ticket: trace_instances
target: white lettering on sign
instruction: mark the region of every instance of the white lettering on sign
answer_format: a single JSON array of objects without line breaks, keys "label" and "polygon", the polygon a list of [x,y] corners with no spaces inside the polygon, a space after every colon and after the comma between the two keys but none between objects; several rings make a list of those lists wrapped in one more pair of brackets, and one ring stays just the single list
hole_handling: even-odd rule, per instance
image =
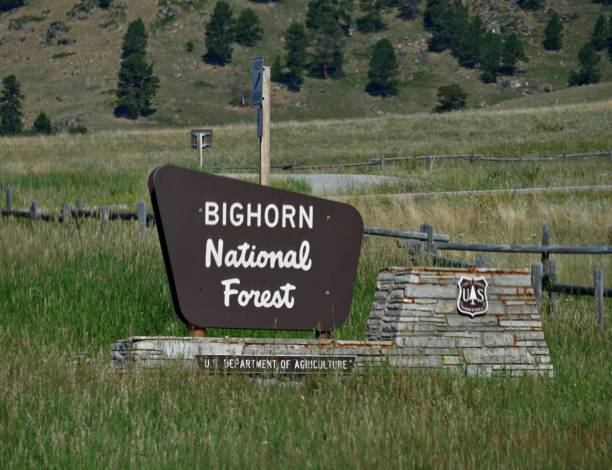
[{"label": "white lettering on sign", "polygon": [[205,201],[203,209],[205,226],[214,226],[218,225],[227,226],[228,222],[235,227],[245,226],[250,227],[260,227],[265,226],[269,228],[304,228],[313,229],[314,221],[314,210],[312,205],[305,206],[301,205],[297,207],[289,204],[283,204],[279,206],[275,204],[267,204],[267,205],[247,203],[246,206],[238,202],[229,203],[225,202]]},{"label": "white lettering on sign", "polygon": [[[206,201],[199,212],[203,213],[204,226],[259,227],[293,229],[314,229],[314,209],[312,205],[272,204]],[[292,269],[309,272],[312,268],[311,247],[309,240],[302,240],[297,249],[279,250],[268,250],[258,249],[256,245],[246,242],[233,246],[226,246],[222,238],[207,238],[205,242],[204,268],[256,269]],[[239,277],[233,277],[221,281],[224,307],[229,307],[233,303],[242,307],[253,306],[257,308],[293,308],[295,302],[294,293],[296,286],[288,282],[274,290],[240,289],[241,281]]]},{"label": "white lettering on sign", "polygon": [[231,296],[236,296],[236,300],[241,307],[247,307],[252,300],[254,306],[258,308],[286,308],[291,309],[294,305],[294,297],[290,295],[290,292],[296,289],[296,286],[289,283],[285,284],[273,292],[269,290],[240,290],[232,288],[231,286],[240,284],[239,278],[233,278],[220,281],[224,288],[224,306],[229,308]]}]

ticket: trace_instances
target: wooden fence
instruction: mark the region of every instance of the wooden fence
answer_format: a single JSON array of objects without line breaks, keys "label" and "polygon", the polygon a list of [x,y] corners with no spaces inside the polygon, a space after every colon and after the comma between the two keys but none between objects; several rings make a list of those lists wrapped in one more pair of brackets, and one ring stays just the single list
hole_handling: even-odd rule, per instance
[{"label": "wooden fence", "polygon": [[[297,170],[312,170],[333,169],[367,167],[384,169],[386,165],[409,162],[427,162],[430,168],[437,162],[453,160],[463,160],[473,164],[478,163],[522,163],[535,162],[540,163],[583,160],[594,158],[609,158],[612,162],[612,148],[604,151],[581,153],[567,153],[549,156],[543,156],[529,155],[516,157],[494,156],[488,156],[476,153],[464,154],[430,155],[405,156],[389,155],[382,155],[368,160],[348,162],[333,162],[316,164],[289,162],[271,165],[271,169],[290,171]],[[221,172],[231,170],[236,171],[259,170],[259,167],[254,165],[236,166],[216,165],[213,170]]]},{"label": "wooden fence", "polygon": [[[549,224],[543,226],[542,241],[541,245],[452,243],[448,234],[436,233],[432,225],[422,224],[419,231],[411,231],[374,227],[364,227],[365,241],[372,235],[397,239],[399,247],[408,249],[413,263],[462,268],[487,267],[486,260],[480,253],[476,255],[474,263],[467,262],[440,255],[438,251],[448,251],[541,254],[541,261],[532,265],[532,277],[537,300],[540,304],[543,290],[550,294],[549,313],[553,314],[556,309],[557,293],[594,296],[597,304],[599,328],[603,335],[604,327],[605,297],[612,297],[612,289],[603,288],[603,270],[595,270],[594,275],[594,286],[582,286],[557,283],[556,260],[550,258],[550,254],[605,255],[612,254],[612,245],[590,246],[574,246],[552,245]],[[79,229],[83,219],[88,218],[99,219],[101,226],[101,231],[106,232],[109,221],[136,221],[140,236],[145,237],[147,227],[155,223],[154,215],[148,212],[145,201],[136,202],[136,212],[122,211],[112,211],[107,206],[96,209],[84,209],[80,197],[76,202],[76,208],[69,204],[64,205],[57,215],[39,211],[36,201],[31,202],[29,210],[14,210],[13,205],[13,193],[11,189],[6,190],[6,210],[0,209],[0,223],[3,218],[24,218],[33,221],[46,221],[60,223],[73,221]]]}]

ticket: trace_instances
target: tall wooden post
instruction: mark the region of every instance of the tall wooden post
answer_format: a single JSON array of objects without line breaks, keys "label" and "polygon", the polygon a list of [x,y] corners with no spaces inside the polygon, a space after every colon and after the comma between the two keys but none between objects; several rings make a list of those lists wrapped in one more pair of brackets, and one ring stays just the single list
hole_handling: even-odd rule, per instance
[{"label": "tall wooden post", "polygon": [[202,134],[198,133],[197,137],[198,155],[198,167],[201,169],[203,166],[203,141]]},{"label": "tall wooden post", "polygon": [[263,66],[262,83],[262,135],[260,138],[260,185],[269,186],[270,162],[270,104],[271,90],[270,83],[271,71],[269,66]]},{"label": "tall wooden post", "polygon": [[594,288],[595,300],[597,305],[598,319],[598,326],[599,332],[603,335],[605,331],[604,320],[605,309],[605,305],[603,291],[603,273],[601,269],[594,271]]},{"label": "tall wooden post", "polygon": [[542,292],[542,286],[543,266],[541,262],[537,262],[532,265],[532,282],[536,303],[537,303],[538,313],[541,314]]}]

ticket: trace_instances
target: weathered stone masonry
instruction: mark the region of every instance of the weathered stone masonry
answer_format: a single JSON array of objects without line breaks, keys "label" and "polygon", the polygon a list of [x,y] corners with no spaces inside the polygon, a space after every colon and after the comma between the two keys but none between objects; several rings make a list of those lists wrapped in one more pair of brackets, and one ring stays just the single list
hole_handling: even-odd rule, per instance
[{"label": "weathered stone masonry", "polygon": [[[504,271],[491,269],[389,268],[380,272],[372,309],[368,319],[365,341],[343,341],[331,339],[198,338],[172,337],[135,337],[117,341],[112,348],[113,366],[121,368],[129,366],[150,367],[177,365],[196,367],[196,355],[237,355],[356,356],[356,368],[387,362],[393,366],[422,369],[448,369],[471,375],[530,375],[553,376],[553,369],[528,271]],[[487,281],[488,312],[474,318],[460,314],[457,309],[458,281],[463,276],[483,276]]]},{"label": "weathered stone masonry", "polygon": [[[389,268],[379,274],[377,288],[366,331],[367,341],[393,341],[400,355],[390,354],[391,364],[407,367],[425,367],[460,368],[466,370],[469,375],[494,375],[499,373],[514,375],[552,375],[553,369],[528,271],[503,271],[492,269],[465,270],[434,268]],[[488,283],[487,294],[489,305],[487,313],[473,318],[460,314],[457,308],[458,282],[462,276],[484,276]]]}]

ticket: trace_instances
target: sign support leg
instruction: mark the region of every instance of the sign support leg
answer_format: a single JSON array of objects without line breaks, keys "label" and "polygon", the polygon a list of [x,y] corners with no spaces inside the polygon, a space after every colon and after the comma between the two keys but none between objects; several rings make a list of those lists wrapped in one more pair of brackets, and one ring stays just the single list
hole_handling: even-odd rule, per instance
[{"label": "sign support leg", "polygon": [[197,136],[198,156],[198,167],[201,169],[203,165],[203,151],[202,134],[198,134]]},{"label": "sign support leg", "polygon": [[262,128],[262,135],[260,138],[260,184],[264,186],[269,186],[270,162],[270,97],[271,93],[270,86],[270,66],[263,66],[263,79],[262,83],[263,87],[262,99]]}]

